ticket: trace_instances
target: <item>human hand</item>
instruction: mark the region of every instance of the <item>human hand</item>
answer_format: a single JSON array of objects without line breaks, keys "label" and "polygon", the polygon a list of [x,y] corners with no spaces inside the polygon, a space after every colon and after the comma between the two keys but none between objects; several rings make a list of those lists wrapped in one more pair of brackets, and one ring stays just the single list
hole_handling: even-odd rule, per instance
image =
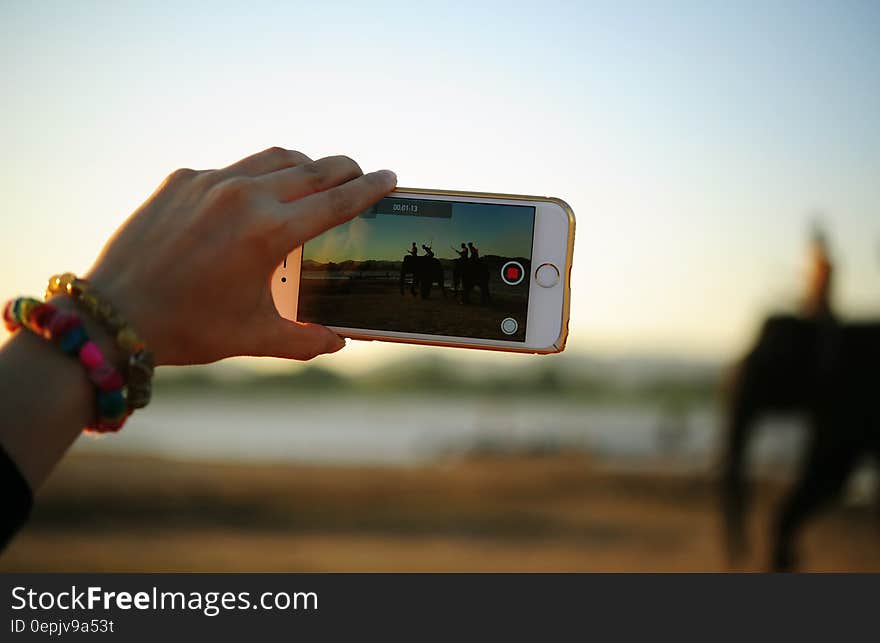
[{"label": "human hand", "polygon": [[314,161],[298,152],[273,147],[219,170],[175,170],[110,239],[86,277],[100,295],[109,302],[132,324],[154,353],[157,365],[205,363],[236,355],[274,356],[303,360],[342,349],[344,341],[324,326],[286,321],[276,312],[270,289],[271,274],[287,253],[320,233],[363,212],[395,188],[396,176],[387,170],[365,174],[352,159],[339,155]]}]

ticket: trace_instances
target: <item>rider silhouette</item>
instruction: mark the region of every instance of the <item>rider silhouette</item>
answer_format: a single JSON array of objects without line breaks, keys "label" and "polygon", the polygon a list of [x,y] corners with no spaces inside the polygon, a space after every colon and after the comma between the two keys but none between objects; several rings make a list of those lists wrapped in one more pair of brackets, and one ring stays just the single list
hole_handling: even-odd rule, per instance
[{"label": "rider silhouette", "polygon": [[410,255],[414,257],[418,255],[418,251],[417,247],[416,242],[412,242],[412,246],[409,251],[408,251]]},{"label": "rider silhouette", "polygon": [[426,255],[430,258],[434,257],[434,253],[431,247],[423,244],[422,247],[424,250]]},{"label": "rider silhouette", "polygon": [[811,231],[806,291],[802,306],[802,312],[805,317],[812,320],[818,324],[818,367],[823,375],[829,375],[834,369],[837,356],[840,350],[840,338],[838,321],[832,306],[832,288],[833,266],[827,235],[820,224],[815,223]]},{"label": "rider silhouette", "polygon": [[475,261],[479,259],[479,252],[478,247],[474,246],[473,242],[468,242],[467,245],[470,251],[470,259]]},{"label": "rider silhouette", "polygon": [[821,226],[815,224],[811,232],[809,260],[806,293],[803,304],[803,312],[807,317],[820,320],[830,319],[834,317],[831,301],[833,266],[830,255],[828,239]]},{"label": "rider silhouette", "polygon": [[458,254],[460,259],[465,260],[468,258],[468,249],[465,243],[463,241],[461,244],[461,250],[452,249]]}]

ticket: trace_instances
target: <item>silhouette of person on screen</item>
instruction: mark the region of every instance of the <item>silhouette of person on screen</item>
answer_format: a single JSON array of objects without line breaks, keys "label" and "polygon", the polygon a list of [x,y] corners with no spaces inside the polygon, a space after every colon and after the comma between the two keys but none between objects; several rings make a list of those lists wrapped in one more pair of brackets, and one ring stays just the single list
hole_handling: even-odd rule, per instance
[{"label": "silhouette of person on screen", "polygon": [[434,253],[431,247],[423,244],[422,247],[427,257],[432,258],[434,257]]},{"label": "silhouette of person on screen", "polygon": [[418,255],[418,251],[416,242],[412,242],[412,245],[409,251],[408,251],[410,255],[414,257]]},{"label": "silhouette of person on screen", "polygon": [[479,260],[479,250],[472,242],[468,242],[467,246],[470,252],[470,258],[473,262]]}]

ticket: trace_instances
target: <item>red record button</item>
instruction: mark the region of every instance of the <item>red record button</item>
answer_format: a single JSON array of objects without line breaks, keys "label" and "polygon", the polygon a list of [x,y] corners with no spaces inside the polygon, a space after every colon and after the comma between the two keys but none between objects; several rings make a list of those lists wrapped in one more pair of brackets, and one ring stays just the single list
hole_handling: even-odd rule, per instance
[{"label": "red record button", "polygon": [[522,265],[516,261],[509,261],[502,266],[501,273],[502,280],[507,284],[513,286],[517,285],[522,282],[525,275],[525,271]]}]

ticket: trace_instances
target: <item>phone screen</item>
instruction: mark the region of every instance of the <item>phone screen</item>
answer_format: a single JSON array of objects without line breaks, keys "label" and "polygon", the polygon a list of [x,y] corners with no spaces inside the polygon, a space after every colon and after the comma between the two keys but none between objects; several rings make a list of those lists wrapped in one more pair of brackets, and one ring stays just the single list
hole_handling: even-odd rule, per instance
[{"label": "phone screen", "polygon": [[297,319],[339,327],[525,342],[535,210],[529,206],[491,204],[388,197],[349,222],[328,231],[303,245]]}]

